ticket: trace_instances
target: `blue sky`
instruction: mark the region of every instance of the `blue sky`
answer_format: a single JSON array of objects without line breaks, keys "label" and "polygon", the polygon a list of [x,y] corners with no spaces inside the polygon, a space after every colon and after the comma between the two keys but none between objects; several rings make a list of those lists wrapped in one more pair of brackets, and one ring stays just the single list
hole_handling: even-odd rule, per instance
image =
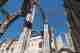
[{"label": "blue sky", "polygon": [[[48,24],[53,27],[55,27],[58,34],[59,32],[65,32],[67,30],[67,28],[65,24],[67,20],[66,20],[66,17],[64,16],[64,7],[63,6],[64,5],[62,0],[40,0],[40,5],[43,9],[47,17],[48,16],[49,21]],[[23,23],[24,23],[25,17],[20,17],[12,23],[5,34],[4,35],[6,35],[7,34],[9,36],[9,38],[15,38],[16,37],[16,35],[19,35],[20,32],[23,26]],[[4,5],[3,9],[11,14],[14,14],[14,12],[16,12],[18,8],[19,9],[21,6],[22,3],[19,2],[24,2],[22,0],[9,0],[10,2],[5,5]],[[4,19],[5,15],[4,16],[0,16],[0,23]],[[37,24],[36,22],[41,20],[39,19],[40,17],[38,17],[38,20],[36,20],[37,18],[35,19],[36,21],[35,23]],[[39,27],[38,28],[39,29]],[[15,5],[14,5],[15,4]],[[12,12],[13,12],[13,13]],[[39,24],[38,24],[39,25]],[[40,25],[41,25],[41,24]],[[41,26],[40,26],[41,27]],[[42,30],[42,29],[41,30]],[[37,31],[38,31],[38,30]]]},{"label": "blue sky", "polygon": [[64,15],[64,1],[62,0],[41,0],[41,6],[44,10],[46,15],[48,16],[49,22],[48,22],[50,26],[55,27],[57,32],[57,33],[62,32],[66,32],[67,30],[67,26],[66,25],[67,19]]}]

